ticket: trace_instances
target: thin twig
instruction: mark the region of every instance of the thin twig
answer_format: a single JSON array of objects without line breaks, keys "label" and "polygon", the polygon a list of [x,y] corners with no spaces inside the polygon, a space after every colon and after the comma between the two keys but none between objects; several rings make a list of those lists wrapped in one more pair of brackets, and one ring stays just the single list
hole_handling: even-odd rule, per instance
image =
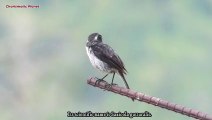
[{"label": "thin twig", "polygon": [[107,86],[109,85],[106,81],[102,81],[96,84],[96,80],[97,81],[95,78],[91,78],[87,80],[87,83],[93,86],[98,87],[105,90],[113,92],[117,94],[119,94],[136,100],[150,104],[173,111],[181,114],[184,115],[198,119],[205,120],[212,120],[212,116],[205,113],[201,112],[200,111],[185,107],[184,106],[169,102],[170,101],[163,100],[159,98],[147,95],[143,93],[137,92],[129,89],[123,88],[125,87],[120,87],[116,85],[114,85],[110,87]]}]

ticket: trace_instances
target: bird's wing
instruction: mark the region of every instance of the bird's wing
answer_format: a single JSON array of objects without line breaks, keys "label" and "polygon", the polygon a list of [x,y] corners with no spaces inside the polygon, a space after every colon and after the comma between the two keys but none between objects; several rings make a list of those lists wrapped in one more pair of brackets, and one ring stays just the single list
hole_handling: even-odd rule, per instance
[{"label": "bird's wing", "polygon": [[124,73],[125,75],[126,73],[127,72],[121,59],[120,58],[109,45],[105,44],[97,44],[99,45],[92,46],[93,53],[94,53],[97,58],[98,58],[102,61],[108,64],[112,67],[116,68],[119,71]]}]

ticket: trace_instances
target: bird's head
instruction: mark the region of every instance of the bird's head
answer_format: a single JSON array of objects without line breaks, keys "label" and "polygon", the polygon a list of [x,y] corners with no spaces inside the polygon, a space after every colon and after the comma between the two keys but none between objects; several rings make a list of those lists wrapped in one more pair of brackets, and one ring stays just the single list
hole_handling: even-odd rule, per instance
[{"label": "bird's head", "polygon": [[102,43],[102,36],[98,33],[93,33],[89,35],[86,45],[88,47],[95,45],[99,43]]}]

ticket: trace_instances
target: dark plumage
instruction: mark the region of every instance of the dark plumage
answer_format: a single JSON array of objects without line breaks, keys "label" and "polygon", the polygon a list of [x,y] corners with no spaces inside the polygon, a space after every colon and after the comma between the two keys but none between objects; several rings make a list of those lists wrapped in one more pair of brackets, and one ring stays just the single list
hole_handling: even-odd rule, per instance
[{"label": "dark plumage", "polygon": [[108,64],[108,67],[112,69],[116,69],[114,70],[112,70],[111,73],[116,72],[120,73],[119,74],[123,79],[127,88],[129,89],[129,87],[125,79],[124,74],[126,74],[127,70],[126,70],[122,61],[120,58],[109,45],[101,43],[99,43],[96,45],[91,46],[91,50],[92,49],[95,56],[102,61]]},{"label": "dark plumage", "polygon": [[[124,76],[127,72],[127,71],[125,68],[124,64],[121,59],[109,45],[103,43],[102,41],[102,37],[101,35],[97,33],[92,33],[94,34],[89,35],[86,45],[86,50],[89,58],[93,66],[101,71],[105,72],[108,74],[101,79],[104,79],[109,73],[113,73],[112,83],[110,84],[113,84],[113,81],[115,73],[118,73],[122,78],[125,84],[126,88],[130,89],[128,84]],[[134,100],[133,98],[132,100]]]}]

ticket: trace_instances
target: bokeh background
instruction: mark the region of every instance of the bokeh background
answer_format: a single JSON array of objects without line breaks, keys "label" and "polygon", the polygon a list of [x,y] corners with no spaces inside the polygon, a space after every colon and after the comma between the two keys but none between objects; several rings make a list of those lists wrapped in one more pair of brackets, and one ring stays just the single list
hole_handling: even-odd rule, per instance
[{"label": "bokeh background", "polygon": [[[212,108],[211,104],[212,98],[212,28],[212,0],[142,0],[109,0],[105,1],[95,0],[18,0],[0,0],[0,120],[23,120],[27,119],[34,120],[83,119],[88,118],[67,118],[66,111],[78,112],[79,111],[84,112],[88,111],[97,112],[116,111],[140,112],[149,111],[154,116],[148,119],[156,120],[160,119],[167,120],[184,120],[193,119],[172,112],[143,103],[137,102],[133,102],[128,98],[113,94],[87,85],[86,80],[92,76],[102,77],[104,74],[97,71],[92,67],[86,54],[85,45],[88,35],[94,32],[99,32],[103,37],[104,42],[113,47],[123,60],[129,73],[126,77],[131,88],[138,91],[176,103],[208,113],[212,115]],[[40,5],[40,8],[31,9],[6,8],[5,5],[29,5]],[[114,81],[124,87],[122,79],[116,76]],[[106,81],[110,82],[112,76],[108,76]],[[129,119],[127,118],[109,118],[112,119]],[[132,118],[135,119],[146,119],[144,118]]]}]

